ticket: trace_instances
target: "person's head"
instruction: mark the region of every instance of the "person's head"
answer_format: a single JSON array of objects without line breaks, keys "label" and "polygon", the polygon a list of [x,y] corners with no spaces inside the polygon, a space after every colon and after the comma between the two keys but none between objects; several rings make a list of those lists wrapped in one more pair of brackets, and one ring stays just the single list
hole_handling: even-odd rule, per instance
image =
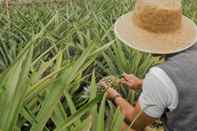
[{"label": "person's head", "polygon": [[137,0],[134,10],[122,16],[116,21],[114,30],[117,37],[124,43],[130,47],[141,51],[159,55],[167,55],[177,53],[187,49],[192,46],[197,40],[197,28],[194,22],[182,14],[182,9],[181,0]]}]

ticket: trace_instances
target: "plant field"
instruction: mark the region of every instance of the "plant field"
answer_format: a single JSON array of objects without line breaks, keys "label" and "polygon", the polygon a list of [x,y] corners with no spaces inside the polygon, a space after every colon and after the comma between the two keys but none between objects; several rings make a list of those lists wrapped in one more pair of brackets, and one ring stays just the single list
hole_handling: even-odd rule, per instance
[{"label": "plant field", "polygon": [[[26,6],[20,5],[16,6],[12,5],[9,9],[9,15],[6,14],[5,8],[1,7],[0,20],[0,131],[96,131],[119,131],[124,119],[119,110],[111,102],[106,99],[106,94],[97,89],[97,82],[106,75],[113,75],[119,78],[123,72],[135,74],[141,78],[143,78],[149,69],[153,66],[164,61],[158,57],[153,57],[149,54],[141,53],[135,50],[129,48],[115,38],[113,31],[113,24],[118,17],[132,9],[135,1],[131,0],[68,0],[60,4],[33,4]],[[197,0],[183,0],[184,14],[191,18],[197,23]],[[122,94],[131,104],[135,104],[136,100],[140,92],[129,91],[125,88],[118,89]]]}]

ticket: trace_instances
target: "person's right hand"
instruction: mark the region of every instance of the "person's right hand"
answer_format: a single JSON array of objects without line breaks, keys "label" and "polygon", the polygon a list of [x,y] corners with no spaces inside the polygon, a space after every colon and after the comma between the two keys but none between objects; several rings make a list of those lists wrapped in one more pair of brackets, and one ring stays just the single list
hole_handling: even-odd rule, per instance
[{"label": "person's right hand", "polygon": [[125,85],[128,86],[129,90],[130,89],[138,90],[141,89],[143,84],[143,80],[139,79],[139,78],[132,74],[128,74],[124,73],[123,76],[123,77],[120,82]]},{"label": "person's right hand", "polygon": [[104,87],[107,93],[107,97],[110,99],[116,96],[121,96],[116,90],[109,86],[105,80],[100,80],[99,83],[100,86]]}]

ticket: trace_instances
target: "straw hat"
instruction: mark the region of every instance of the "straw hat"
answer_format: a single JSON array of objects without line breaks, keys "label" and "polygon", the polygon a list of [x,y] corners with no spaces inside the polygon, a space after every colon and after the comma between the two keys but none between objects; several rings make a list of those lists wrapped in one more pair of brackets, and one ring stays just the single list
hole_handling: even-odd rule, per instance
[{"label": "straw hat", "polygon": [[194,45],[197,41],[197,28],[194,22],[185,16],[182,15],[182,11],[181,0],[137,0],[134,11],[132,11],[122,16],[116,21],[114,30],[117,37],[127,45],[138,50],[145,52],[157,54],[167,54],[176,53],[184,50]]}]

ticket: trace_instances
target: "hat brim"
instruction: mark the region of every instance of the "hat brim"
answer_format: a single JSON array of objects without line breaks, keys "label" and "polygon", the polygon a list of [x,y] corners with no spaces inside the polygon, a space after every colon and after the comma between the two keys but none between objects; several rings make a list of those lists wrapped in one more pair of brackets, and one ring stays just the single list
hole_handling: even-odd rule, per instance
[{"label": "hat brim", "polygon": [[116,22],[114,26],[114,30],[117,37],[124,43],[130,47],[138,50],[144,52],[155,54],[170,54],[179,52],[187,49],[194,45],[197,41],[197,28],[194,22],[185,16],[183,16],[182,25],[182,27],[178,30],[173,32],[163,33],[158,33],[150,32],[144,29],[137,26],[132,20],[133,12],[130,12],[120,17]]}]

